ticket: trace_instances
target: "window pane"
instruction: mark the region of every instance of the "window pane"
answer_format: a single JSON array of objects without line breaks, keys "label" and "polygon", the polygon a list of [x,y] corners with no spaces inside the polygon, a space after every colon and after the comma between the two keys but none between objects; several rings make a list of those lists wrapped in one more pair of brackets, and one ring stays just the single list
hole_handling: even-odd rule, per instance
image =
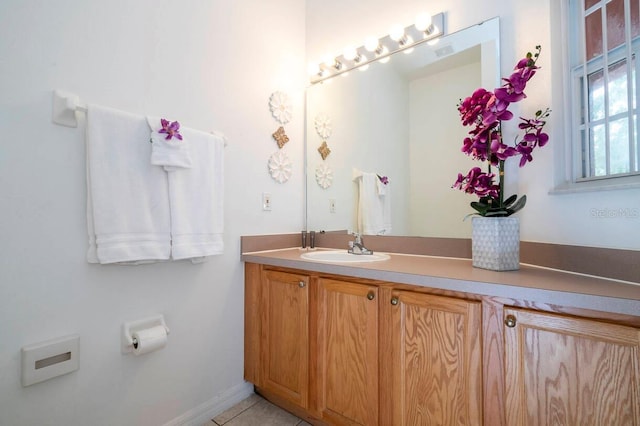
[{"label": "window pane", "polygon": [[616,120],[610,123],[609,131],[610,133],[610,150],[611,154],[610,161],[610,174],[629,173],[629,136],[628,119],[624,118],[625,119]]},{"label": "window pane", "polygon": [[601,10],[599,9],[585,18],[585,29],[587,61],[595,57],[602,55],[603,51],[602,34]]},{"label": "window pane", "polygon": [[632,105],[631,107],[634,111],[636,107],[636,71],[635,67],[637,66],[637,62],[635,59],[635,55],[632,55],[631,64],[631,83],[632,101]]},{"label": "window pane", "polygon": [[640,147],[638,140],[638,134],[637,117],[636,113],[633,116],[633,122],[634,126],[633,131],[633,136],[632,143],[634,147],[634,151],[636,155],[635,161],[629,161],[634,164],[631,168],[631,172],[636,172],[640,171],[640,152],[638,151]]},{"label": "window pane", "polygon": [[632,39],[640,35],[640,14],[639,10],[640,8],[640,3],[635,0],[630,0],[631,8],[630,6],[631,14],[631,35]]},{"label": "window pane", "polygon": [[592,121],[604,119],[605,115],[604,100],[604,75],[602,70],[591,74],[588,76],[589,88],[588,86],[589,98],[589,120]]},{"label": "window pane", "polygon": [[589,9],[591,7],[600,1],[598,0],[585,0],[585,10]]},{"label": "window pane", "polygon": [[635,113],[633,116],[633,140],[632,142],[635,148],[636,157],[635,166],[632,171],[636,172],[640,172],[640,142],[638,139],[638,117]]},{"label": "window pane", "polygon": [[588,161],[589,157],[588,154],[586,134],[586,130],[580,130],[580,139],[582,150],[581,161],[582,177],[585,178],[590,176],[590,165]]},{"label": "window pane", "polygon": [[610,116],[628,111],[627,75],[626,60],[622,60],[614,64],[609,67],[609,114]]},{"label": "window pane", "polygon": [[606,154],[605,131],[605,125],[599,125],[593,127],[590,134],[591,140],[590,139],[591,155],[591,169],[593,172],[593,176],[606,176]]},{"label": "window pane", "polygon": [[625,29],[624,6],[624,0],[611,0],[607,5],[606,9],[607,11],[607,47],[609,51],[625,43]]}]

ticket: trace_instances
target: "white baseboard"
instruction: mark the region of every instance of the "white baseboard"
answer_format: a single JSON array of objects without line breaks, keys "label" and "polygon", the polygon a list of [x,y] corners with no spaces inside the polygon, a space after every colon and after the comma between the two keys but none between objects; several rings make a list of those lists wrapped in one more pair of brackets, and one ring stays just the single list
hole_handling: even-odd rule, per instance
[{"label": "white baseboard", "polygon": [[253,385],[246,381],[227,390],[213,398],[194,408],[167,423],[163,426],[201,426],[234,405],[250,396],[254,392]]}]

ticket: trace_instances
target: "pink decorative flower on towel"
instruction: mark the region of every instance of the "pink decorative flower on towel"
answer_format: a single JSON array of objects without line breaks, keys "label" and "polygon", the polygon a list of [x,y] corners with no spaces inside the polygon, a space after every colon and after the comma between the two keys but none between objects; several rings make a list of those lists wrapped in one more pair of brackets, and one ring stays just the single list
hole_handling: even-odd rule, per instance
[{"label": "pink decorative flower on towel", "polygon": [[387,185],[389,182],[389,180],[387,176],[383,176],[377,175],[377,176],[382,184]]},{"label": "pink decorative flower on towel", "polygon": [[167,134],[164,140],[170,140],[174,137],[180,140],[184,138],[180,135],[179,131],[180,125],[178,121],[174,121],[170,123],[167,119],[161,119],[161,123],[162,127],[157,133],[163,134]]}]

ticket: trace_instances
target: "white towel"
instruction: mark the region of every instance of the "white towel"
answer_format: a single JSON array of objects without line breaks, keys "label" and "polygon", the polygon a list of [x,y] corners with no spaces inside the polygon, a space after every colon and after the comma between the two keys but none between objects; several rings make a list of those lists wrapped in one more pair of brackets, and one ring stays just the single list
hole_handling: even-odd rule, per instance
[{"label": "white towel", "polygon": [[163,169],[150,163],[151,145],[149,141],[149,128],[145,117],[94,105],[89,105],[87,117],[87,218],[90,247],[87,256],[89,263],[142,263],[170,259],[170,215],[167,176]]},{"label": "white towel", "polygon": [[151,164],[159,166],[163,166],[166,171],[172,171],[178,168],[191,168],[192,166],[189,143],[189,138],[185,136],[184,129],[180,129],[182,140],[175,137],[166,140],[167,135],[158,132],[162,127],[160,118],[147,116],[147,120],[151,133]]},{"label": "white towel", "polygon": [[380,180],[376,173],[367,173],[354,169],[353,173],[354,179],[358,185],[357,222],[358,232],[362,234],[373,235],[382,235],[391,233],[390,184],[385,185],[381,184]]},{"label": "white towel", "polygon": [[195,263],[202,260],[201,257],[223,253],[223,176],[224,137],[219,134],[212,134],[184,128],[183,135],[189,142],[192,155],[192,167],[168,172],[169,192],[171,215],[172,258],[176,260],[183,259],[190,259]]}]

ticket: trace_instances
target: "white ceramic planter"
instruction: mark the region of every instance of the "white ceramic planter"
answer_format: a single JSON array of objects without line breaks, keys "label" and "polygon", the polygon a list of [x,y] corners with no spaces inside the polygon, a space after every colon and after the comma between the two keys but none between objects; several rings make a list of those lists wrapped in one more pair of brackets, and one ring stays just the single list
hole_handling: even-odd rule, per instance
[{"label": "white ceramic planter", "polygon": [[519,269],[519,247],[520,243],[519,230],[519,218],[515,217],[472,217],[472,258],[473,266],[475,267],[497,271],[506,271]]}]

